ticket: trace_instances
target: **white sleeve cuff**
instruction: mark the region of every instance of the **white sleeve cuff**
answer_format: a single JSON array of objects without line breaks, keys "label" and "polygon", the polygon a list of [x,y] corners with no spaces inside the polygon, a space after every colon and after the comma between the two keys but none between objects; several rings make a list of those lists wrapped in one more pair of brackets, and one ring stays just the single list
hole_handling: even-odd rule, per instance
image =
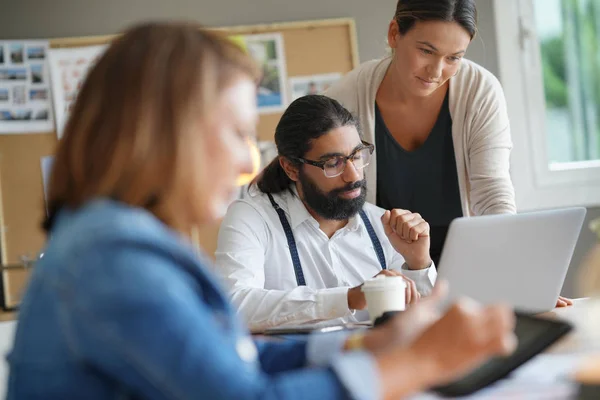
[{"label": "white sleeve cuff", "polygon": [[307,364],[311,366],[324,366],[329,364],[335,356],[337,356],[342,353],[344,345],[351,332],[347,331],[341,331],[343,332],[319,333],[314,333],[309,336],[307,343]]},{"label": "white sleeve cuff", "polygon": [[336,288],[325,289],[317,291],[317,306],[318,314],[321,319],[330,319],[341,318],[352,314],[348,307],[348,287],[338,287]]},{"label": "white sleeve cuff", "polygon": [[384,396],[378,366],[373,356],[365,351],[354,351],[347,352],[334,359],[331,366],[342,383],[346,387],[352,399],[361,400],[371,400],[380,399]]},{"label": "white sleeve cuff", "polygon": [[437,278],[437,271],[435,266],[433,261],[430,266],[426,268],[418,270],[410,270],[405,262],[401,268],[401,273],[407,277],[415,282],[417,289],[422,296],[428,296],[431,292],[436,282]]}]

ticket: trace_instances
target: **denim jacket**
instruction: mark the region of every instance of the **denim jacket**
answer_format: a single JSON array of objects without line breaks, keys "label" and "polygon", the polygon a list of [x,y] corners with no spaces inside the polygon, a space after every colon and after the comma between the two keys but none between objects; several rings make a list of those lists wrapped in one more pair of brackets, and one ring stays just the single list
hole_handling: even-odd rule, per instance
[{"label": "denim jacket", "polygon": [[376,367],[372,358],[364,352],[341,353],[342,335],[325,335],[312,337],[306,342],[284,341],[255,342],[237,319],[233,310],[217,283],[210,275],[208,261],[183,238],[145,210],[131,207],[111,200],[98,199],[76,210],[63,210],[57,217],[43,257],[37,264],[21,306],[14,347],[8,357],[10,368],[7,399],[235,399],[319,399],[376,398],[380,396]]}]

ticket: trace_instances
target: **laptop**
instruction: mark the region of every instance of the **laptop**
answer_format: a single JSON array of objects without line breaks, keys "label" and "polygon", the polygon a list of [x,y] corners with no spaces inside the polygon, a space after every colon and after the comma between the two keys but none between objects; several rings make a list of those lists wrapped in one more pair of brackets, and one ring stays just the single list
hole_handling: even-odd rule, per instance
[{"label": "laptop", "polygon": [[438,267],[438,279],[446,280],[449,284],[449,295],[447,304],[462,296],[470,297],[484,304],[503,302],[522,312],[529,313],[545,312],[554,308],[562,287],[582,226],[586,212],[586,208],[578,207],[526,213],[483,216],[455,219],[450,225]]}]

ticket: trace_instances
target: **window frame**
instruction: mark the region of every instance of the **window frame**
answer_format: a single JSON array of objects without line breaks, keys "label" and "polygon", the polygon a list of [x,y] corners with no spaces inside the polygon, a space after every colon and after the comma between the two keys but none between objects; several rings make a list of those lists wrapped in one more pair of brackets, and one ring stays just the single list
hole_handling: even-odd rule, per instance
[{"label": "window frame", "polygon": [[527,210],[573,206],[600,206],[600,160],[564,163],[549,165],[547,158],[547,139],[545,127],[545,102],[541,53],[535,27],[533,0],[493,0],[494,19],[497,42],[499,80],[502,84],[506,98],[514,146],[511,158],[511,175],[515,187],[518,210]]}]

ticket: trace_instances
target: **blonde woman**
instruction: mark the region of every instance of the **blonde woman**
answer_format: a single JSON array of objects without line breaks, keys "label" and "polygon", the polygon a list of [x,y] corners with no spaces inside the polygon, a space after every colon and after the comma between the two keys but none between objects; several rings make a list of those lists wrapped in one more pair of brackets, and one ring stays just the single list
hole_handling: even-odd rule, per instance
[{"label": "blonde woman", "polygon": [[187,234],[194,227],[222,217],[240,175],[253,170],[248,143],[253,140],[257,120],[256,97],[256,71],[253,62],[237,46],[192,24],[147,24],[131,29],[113,43],[90,72],[79,95],[56,156],[49,196],[49,218],[45,227],[52,236],[34,273],[20,312],[14,347],[10,357],[9,399],[237,399],[294,399],[397,398],[449,380],[495,354],[507,353],[514,347],[512,314],[504,307],[480,308],[471,304],[458,304],[437,321],[434,311],[440,292],[383,327],[354,335],[312,336],[307,343],[254,341],[236,317],[234,311],[209,271],[210,262],[193,247]]}]

